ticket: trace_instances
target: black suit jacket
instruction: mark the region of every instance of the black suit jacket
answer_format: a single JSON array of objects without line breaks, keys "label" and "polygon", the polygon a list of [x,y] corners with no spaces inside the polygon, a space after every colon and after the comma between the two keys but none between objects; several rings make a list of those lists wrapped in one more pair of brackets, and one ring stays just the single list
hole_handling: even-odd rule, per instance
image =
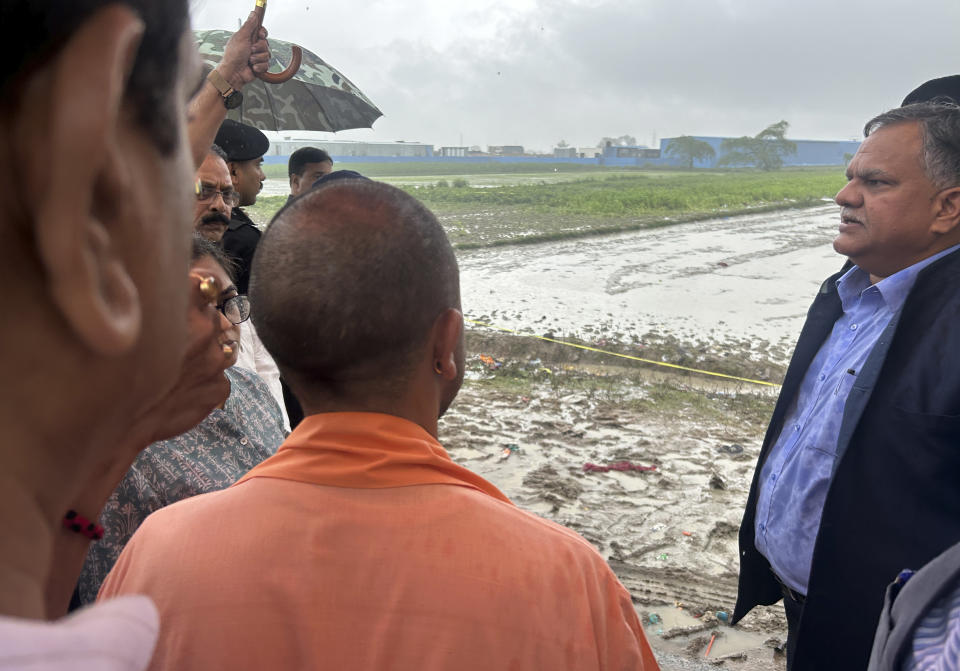
[{"label": "black suit jacket", "polygon": [[250,271],[255,251],[261,237],[261,233],[252,220],[239,208],[233,208],[231,221],[222,239],[224,249],[234,261],[237,267],[235,283],[240,294],[247,294],[249,285]]},{"label": "black suit jacket", "polygon": [[[799,626],[794,671],[866,668],[887,582],[905,566],[922,566],[960,538],[960,254],[956,251],[922,270],[901,311],[895,315],[870,354],[848,398],[838,440],[838,454],[815,545],[806,604]],[[733,622],[738,621],[757,604],[774,604],[782,595],[766,560],[754,547],[755,515],[760,470],[780,432],[785,415],[797,393],[805,372],[842,312],[835,284],[840,272],[824,282],[809,312],[789,368],[763,444],[740,531],[740,584]]]}]

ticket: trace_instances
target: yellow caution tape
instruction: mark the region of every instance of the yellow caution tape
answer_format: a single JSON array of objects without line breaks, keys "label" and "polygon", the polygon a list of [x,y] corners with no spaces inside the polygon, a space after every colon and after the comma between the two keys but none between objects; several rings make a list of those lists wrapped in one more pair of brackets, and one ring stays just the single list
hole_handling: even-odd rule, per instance
[{"label": "yellow caution tape", "polygon": [[470,319],[463,320],[473,325],[540,340],[579,349],[653,365],[699,374],[769,387],[781,387],[775,383],[730,375],[663,362],[605,350],[528,333],[524,333],[511,329]]}]

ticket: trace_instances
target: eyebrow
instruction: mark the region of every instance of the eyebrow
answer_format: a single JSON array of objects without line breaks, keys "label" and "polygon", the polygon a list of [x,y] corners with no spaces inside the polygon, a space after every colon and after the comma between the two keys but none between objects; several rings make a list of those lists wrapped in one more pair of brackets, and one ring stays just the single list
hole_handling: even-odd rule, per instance
[{"label": "eyebrow", "polygon": [[866,180],[881,179],[890,181],[894,179],[893,175],[881,169],[877,168],[875,169],[868,169],[855,172],[847,171],[846,176],[848,180],[852,179],[856,177],[862,180]]},{"label": "eyebrow", "polygon": [[232,284],[227,287],[220,293],[220,297],[225,297],[231,293],[239,293],[235,285]]}]

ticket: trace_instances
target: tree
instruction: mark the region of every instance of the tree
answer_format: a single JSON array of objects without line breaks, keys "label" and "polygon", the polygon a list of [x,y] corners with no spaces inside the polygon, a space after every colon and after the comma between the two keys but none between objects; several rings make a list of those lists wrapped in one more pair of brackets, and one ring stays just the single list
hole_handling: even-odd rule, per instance
[{"label": "tree", "polygon": [[627,135],[623,135],[618,137],[603,137],[597,146],[599,147],[616,146],[637,146],[637,139],[633,136]]},{"label": "tree", "polygon": [[689,168],[693,168],[695,161],[711,159],[715,158],[716,154],[712,146],[708,143],[690,136],[680,136],[669,141],[669,143],[664,153],[669,156],[682,160]]},{"label": "tree", "polygon": [[787,121],[781,121],[767,127],[754,137],[728,138],[721,143],[721,150],[725,154],[718,160],[718,165],[751,165],[767,171],[779,169],[783,163],[783,156],[796,153],[797,148],[795,143],[786,139],[785,135],[789,125]]}]

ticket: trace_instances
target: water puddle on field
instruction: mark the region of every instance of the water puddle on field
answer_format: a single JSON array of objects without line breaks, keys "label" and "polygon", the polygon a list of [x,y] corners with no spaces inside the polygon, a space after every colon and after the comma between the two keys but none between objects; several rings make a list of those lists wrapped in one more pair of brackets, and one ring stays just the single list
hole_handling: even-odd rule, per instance
[{"label": "water puddle on field", "polygon": [[[723,625],[708,627],[702,618],[697,618],[680,608],[663,607],[658,609],[652,609],[641,614],[643,626],[648,639],[655,640],[658,651],[692,654],[697,657],[714,660],[729,656],[736,656],[746,653],[751,656],[763,658],[772,657],[772,651],[764,643],[771,637],[761,633],[750,632]],[[709,656],[705,655],[710,638],[716,634]],[[682,631],[690,631],[685,635],[677,633]]]},{"label": "water puddle on field", "polygon": [[596,342],[608,338],[629,342],[651,331],[694,340],[755,343],[761,341],[786,347],[785,356],[797,337],[808,308],[823,279],[840,268],[844,260],[830,246],[837,230],[839,207],[829,206],[716,219],[616,235],[541,244],[459,251],[464,311],[467,317],[509,327],[562,337],[572,335]]}]

